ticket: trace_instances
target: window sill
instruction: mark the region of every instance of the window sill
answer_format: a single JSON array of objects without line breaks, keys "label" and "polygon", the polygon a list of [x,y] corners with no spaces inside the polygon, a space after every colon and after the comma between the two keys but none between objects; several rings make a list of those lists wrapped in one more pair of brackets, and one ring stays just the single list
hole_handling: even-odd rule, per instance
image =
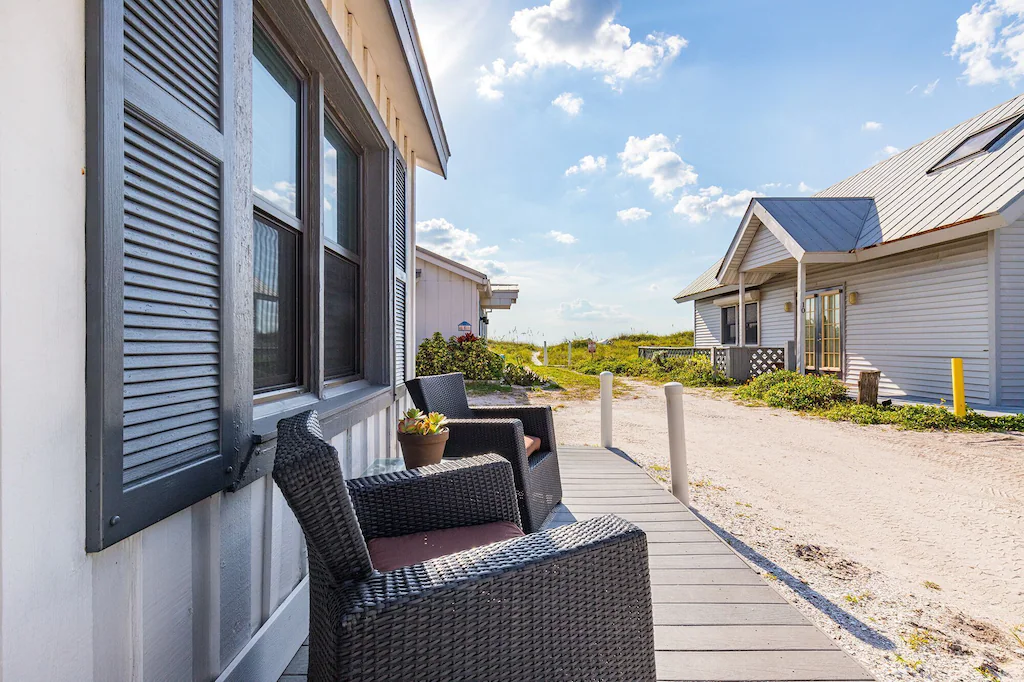
[{"label": "window sill", "polygon": [[396,397],[391,386],[374,385],[364,381],[358,381],[333,388],[322,400],[309,393],[254,407],[253,433],[251,449],[246,459],[242,464],[237,478],[228,490],[237,491],[273,471],[274,456],[276,452],[277,422],[281,419],[296,415],[307,410],[317,410],[324,437],[327,441],[390,405]]}]

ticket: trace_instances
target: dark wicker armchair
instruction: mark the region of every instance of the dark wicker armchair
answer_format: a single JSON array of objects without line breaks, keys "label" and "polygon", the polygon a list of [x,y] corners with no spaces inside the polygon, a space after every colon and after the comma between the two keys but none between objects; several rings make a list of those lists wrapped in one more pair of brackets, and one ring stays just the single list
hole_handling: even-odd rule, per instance
[{"label": "dark wicker armchair", "polygon": [[[595,680],[633,682],[655,681],[652,611],[645,535],[638,528],[612,515],[522,536],[509,463],[494,455],[447,462],[410,471],[344,482],[336,450],[322,439],[315,413],[309,412],[280,421],[273,476],[305,534],[309,557],[311,618],[309,682],[394,680],[447,681]],[[510,527],[518,537],[442,555],[443,545],[458,546],[452,534],[486,534],[480,529],[501,527],[506,534]],[[380,571],[374,543],[406,543],[408,564]],[[424,547],[434,550],[430,559],[423,559]]]},{"label": "dark wicker armchair", "polygon": [[443,455],[450,458],[495,453],[507,459],[512,465],[525,531],[530,533],[540,530],[551,511],[561,501],[562,492],[552,412],[550,406],[505,406],[469,407],[462,373],[418,377],[405,383],[417,408],[427,412],[441,412],[450,418],[449,429],[450,435]]}]

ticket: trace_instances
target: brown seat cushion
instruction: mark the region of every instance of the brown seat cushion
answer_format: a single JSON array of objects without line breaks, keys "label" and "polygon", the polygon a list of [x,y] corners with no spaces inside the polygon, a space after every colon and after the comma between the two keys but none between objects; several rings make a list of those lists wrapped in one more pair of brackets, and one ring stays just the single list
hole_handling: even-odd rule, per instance
[{"label": "brown seat cushion", "polygon": [[541,439],[525,434],[524,439],[527,457],[540,450],[541,445]]},{"label": "brown seat cushion", "polygon": [[523,532],[516,524],[506,521],[417,533],[402,536],[371,539],[368,544],[372,565],[376,570],[384,572],[419,563],[435,558],[500,541],[523,536]]}]

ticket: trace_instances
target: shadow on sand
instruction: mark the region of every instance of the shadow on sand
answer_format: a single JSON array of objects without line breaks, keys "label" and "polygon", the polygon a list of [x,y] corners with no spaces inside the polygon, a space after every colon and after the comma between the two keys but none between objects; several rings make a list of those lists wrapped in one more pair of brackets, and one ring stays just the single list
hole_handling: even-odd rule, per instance
[{"label": "shadow on sand", "polygon": [[894,642],[837,605],[786,570],[761,554],[707,518],[691,507],[691,512],[749,562],[774,576],[781,582],[789,587],[807,603],[817,609],[844,630],[866,644],[885,651],[896,650]]}]

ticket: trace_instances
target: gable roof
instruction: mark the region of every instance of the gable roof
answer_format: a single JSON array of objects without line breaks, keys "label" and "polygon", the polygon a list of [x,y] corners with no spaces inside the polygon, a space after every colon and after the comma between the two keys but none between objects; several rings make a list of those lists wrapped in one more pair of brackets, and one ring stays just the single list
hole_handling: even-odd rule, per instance
[{"label": "gable roof", "polygon": [[[1024,94],[1007,101],[809,197],[781,198],[759,197],[752,199],[727,252],[709,283],[706,272],[685,289],[687,297],[699,292],[690,290],[703,285],[706,291],[735,281],[737,270],[759,226],[766,226],[797,260],[861,261],[917,246],[919,242],[871,251],[876,247],[931,233],[930,243],[950,240],[1004,226],[1024,215],[1024,119]],[[935,171],[934,166],[969,137],[1007,120],[1016,121],[1010,130],[988,149]]]}]

